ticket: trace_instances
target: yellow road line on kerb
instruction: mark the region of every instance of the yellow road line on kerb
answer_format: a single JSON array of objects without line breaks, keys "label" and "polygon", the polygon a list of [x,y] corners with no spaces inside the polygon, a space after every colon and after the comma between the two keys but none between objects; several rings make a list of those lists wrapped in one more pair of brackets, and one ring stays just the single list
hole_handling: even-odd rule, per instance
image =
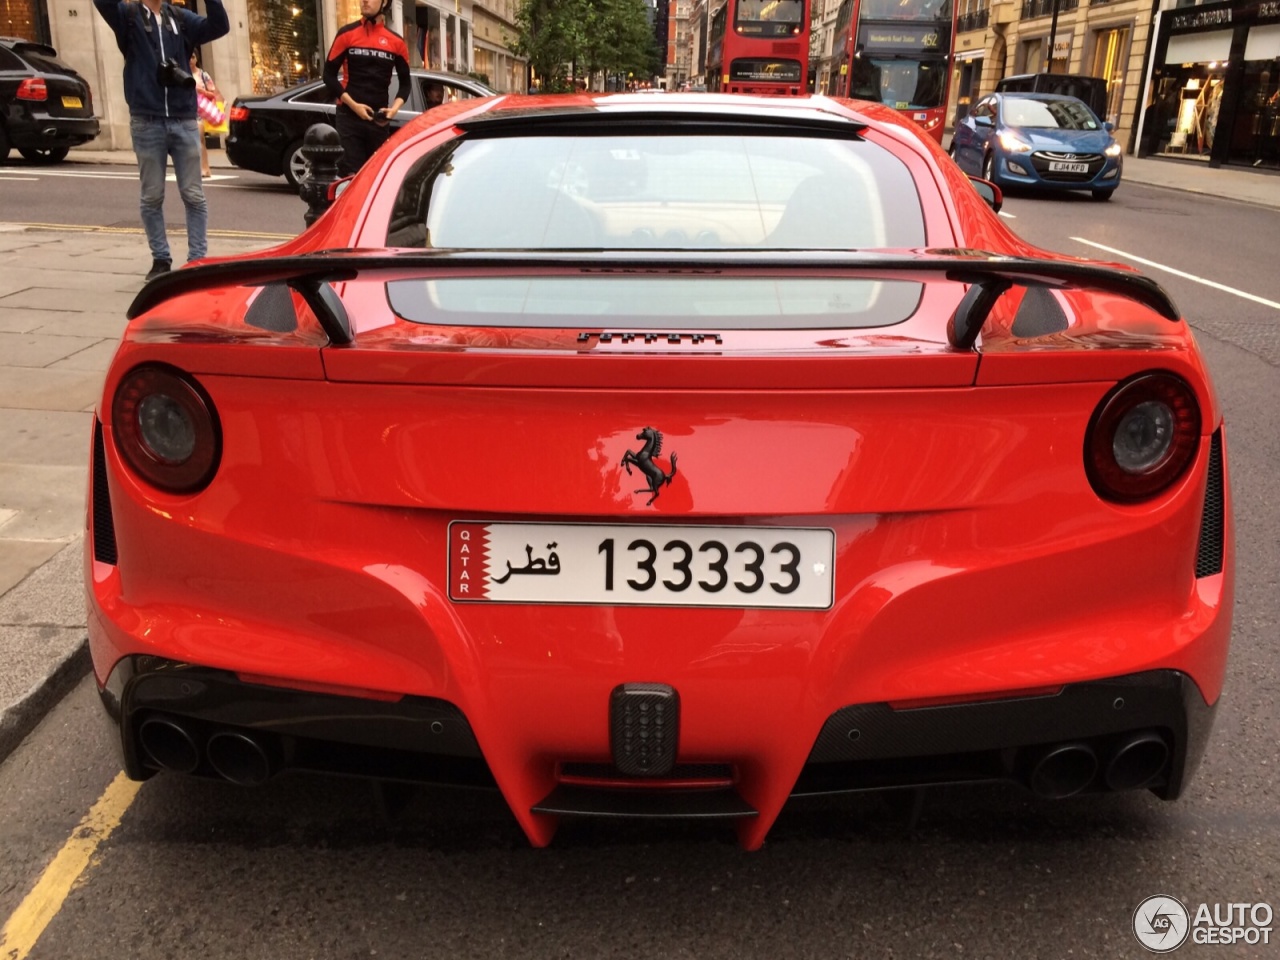
[{"label": "yellow road line on kerb", "polygon": [[7,960],[24,960],[62,906],[73,886],[88,867],[97,848],[116,828],[141,787],[142,783],[129,780],[122,771],[114,780],[80,823],[31,891],[8,920],[0,934],[0,956]]},{"label": "yellow road line on kerb", "polygon": [[[56,231],[83,232],[96,232],[114,234],[125,234],[142,235],[145,231],[139,227],[115,227],[91,225],[28,222],[14,222],[9,225],[23,228]],[[290,234],[219,229],[208,229],[207,236],[224,238],[269,239],[285,240],[295,238],[298,234]]]}]

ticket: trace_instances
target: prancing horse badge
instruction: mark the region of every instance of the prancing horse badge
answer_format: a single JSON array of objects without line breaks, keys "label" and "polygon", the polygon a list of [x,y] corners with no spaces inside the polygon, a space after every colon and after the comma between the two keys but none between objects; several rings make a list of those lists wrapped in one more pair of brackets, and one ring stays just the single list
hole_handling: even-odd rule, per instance
[{"label": "prancing horse badge", "polygon": [[622,457],[621,462],[630,476],[634,464],[644,475],[648,484],[647,488],[637,489],[635,493],[649,492],[651,496],[645,505],[651,505],[658,496],[663,486],[670,483],[677,471],[677,455],[673,452],[670,456],[671,473],[665,473],[653,459],[662,452],[663,434],[651,426],[645,426],[635,438],[645,442],[638,453],[627,450]]}]

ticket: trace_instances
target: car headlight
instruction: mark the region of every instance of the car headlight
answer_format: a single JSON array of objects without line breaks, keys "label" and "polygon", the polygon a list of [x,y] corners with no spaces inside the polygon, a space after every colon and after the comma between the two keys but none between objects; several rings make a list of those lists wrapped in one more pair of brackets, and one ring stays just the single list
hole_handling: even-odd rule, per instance
[{"label": "car headlight", "polygon": [[1031,146],[1027,144],[1012,134],[1006,132],[1000,134],[1000,142],[1002,147],[1007,151],[1013,153],[1027,152],[1031,150]]},{"label": "car headlight", "polygon": [[1122,151],[1121,146],[1117,143],[1114,142],[1105,148],[1104,153],[1107,157],[1116,157],[1120,155]]}]

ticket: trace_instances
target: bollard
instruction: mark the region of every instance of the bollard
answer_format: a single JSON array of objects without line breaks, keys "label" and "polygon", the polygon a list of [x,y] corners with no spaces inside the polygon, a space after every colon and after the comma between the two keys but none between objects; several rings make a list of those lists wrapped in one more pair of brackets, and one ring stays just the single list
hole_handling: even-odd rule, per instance
[{"label": "bollard", "polygon": [[342,155],[342,149],[337,131],[333,126],[322,122],[310,126],[306,132],[300,152],[308,160],[308,174],[299,184],[299,196],[309,205],[303,219],[308,228],[323,214],[330,204],[328,196],[330,184],[338,178],[338,162]]}]

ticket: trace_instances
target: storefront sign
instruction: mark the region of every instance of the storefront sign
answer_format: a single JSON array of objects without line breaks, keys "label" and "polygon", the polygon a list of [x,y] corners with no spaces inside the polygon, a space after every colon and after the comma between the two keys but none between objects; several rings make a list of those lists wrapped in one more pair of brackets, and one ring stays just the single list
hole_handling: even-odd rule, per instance
[{"label": "storefront sign", "polygon": [[1233,9],[1227,6],[1208,9],[1199,9],[1191,11],[1173,14],[1170,19],[1171,23],[1170,29],[1174,32],[1196,30],[1207,27],[1229,25],[1233,22]]},{"label": "storefront sign", "polygon": [[1260,21],[1275,19],[1280,19],[1280,0],[1264,0],[1264,2],[1258,3],[1256,18]]}]

